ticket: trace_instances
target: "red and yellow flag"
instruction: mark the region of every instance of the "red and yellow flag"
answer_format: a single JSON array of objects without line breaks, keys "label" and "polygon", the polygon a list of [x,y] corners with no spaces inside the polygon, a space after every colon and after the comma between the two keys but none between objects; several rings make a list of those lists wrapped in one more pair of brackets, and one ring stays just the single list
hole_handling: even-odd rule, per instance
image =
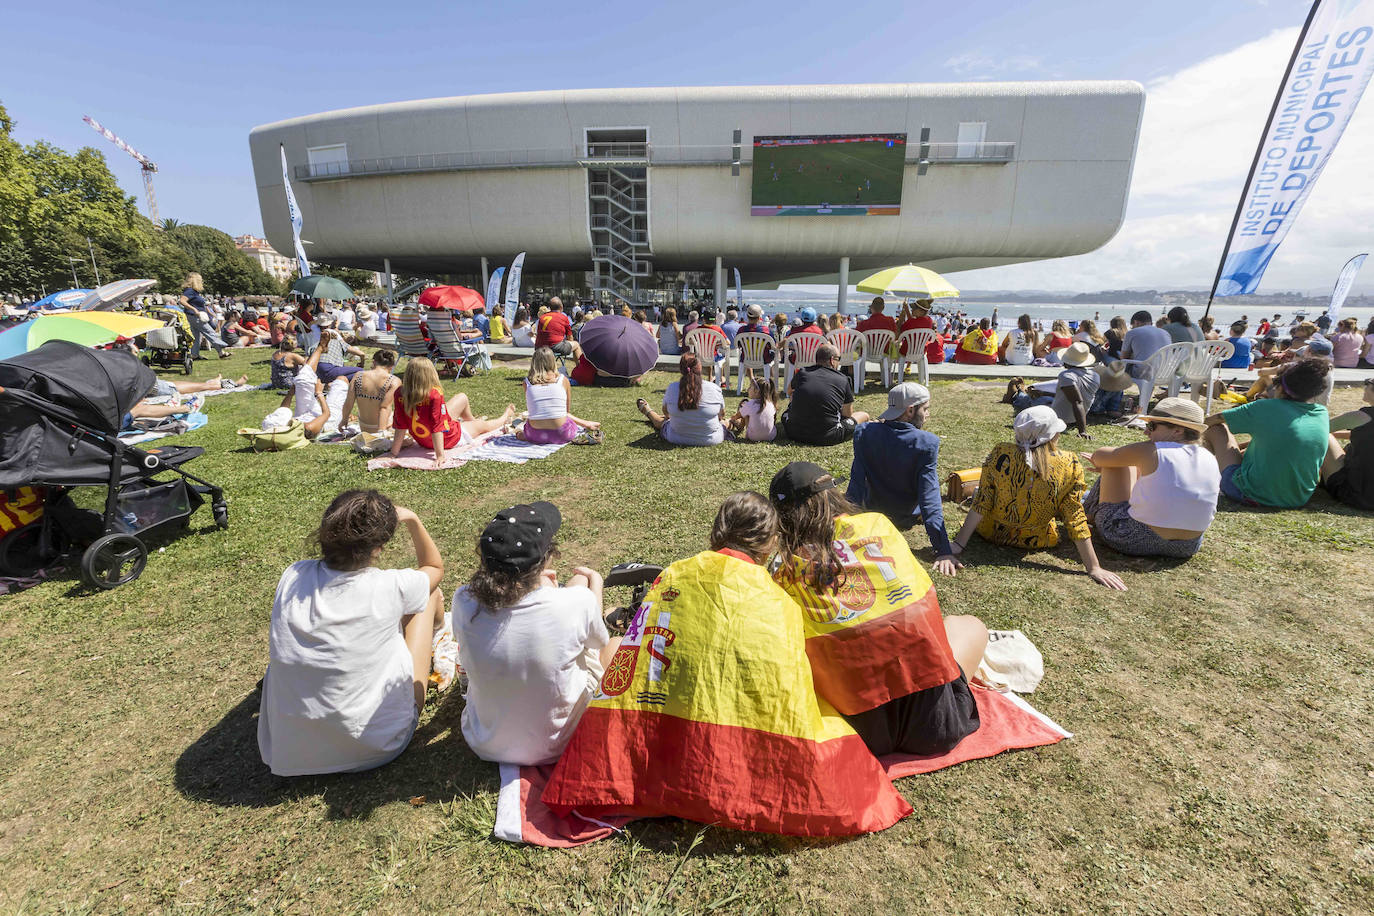
[{"label": "red and yellow flag", "polygon": [[777,574],[780,585],[803,609],[806,646],[818,693],[846,715],[858,714],[917,691],[949,683],[961,675],[948,642],[934,587],[924,569],[917,563],[901,533],[880,513],[863,513],[837,519],[834,545],[844,567],[838,589],[820,595],[804,581],[805,562],[796,557]]},{"label": "red and yellow flag", "polygon": [[884,829],[912,812],[857,734],[816,692],[804,644],[802,613],[760,566],[722,553],[705,552],[666,568],[646,597],[544,791],[542,800],[556,812],[584,815],[674,816],[752,831],[809,836],[851,835]]}]

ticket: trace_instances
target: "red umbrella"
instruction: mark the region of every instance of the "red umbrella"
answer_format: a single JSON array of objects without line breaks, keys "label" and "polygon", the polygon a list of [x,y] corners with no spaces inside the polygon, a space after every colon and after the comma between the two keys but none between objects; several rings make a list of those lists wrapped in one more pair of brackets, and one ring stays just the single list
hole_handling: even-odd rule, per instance
[{"label": "red umbrella", "polygon": [[433,286],[424,290],[419,297],[419,304],[433,308],[469,312],[485,306],[484,296],[469,288],[458,286]]}]

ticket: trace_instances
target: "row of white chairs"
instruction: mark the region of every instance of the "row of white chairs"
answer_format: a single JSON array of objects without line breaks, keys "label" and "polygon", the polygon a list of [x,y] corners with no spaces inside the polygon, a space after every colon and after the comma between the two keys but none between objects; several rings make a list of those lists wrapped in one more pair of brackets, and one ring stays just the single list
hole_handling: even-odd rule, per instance
[{"label": "row of white chairs", "polygon": [[1210,415],[1214,374],[1219,364],[1234,355],[1234,345],[1227,340],[1208,340],[1210,341],[1174,343],[1161,348],[1144,361],[1127,359],[1120,360],[1131,373],[1138,389],[1141,412],[1147,409],[1157,387],[1165,387],[1168,397],[1177,397],[1185,383],[1189,385],[1189,393],[1193,400],[1205,397],[1205,412]]},{"label": "row of white chairs", "polygon": [[797,368],[813,365],[819,346],[829,343],[839,351],[842,369],[852,371],[855,391],[862,390],[869,362],[877,363],[884,389],[891,387],[893,375],[898,379],[904,378],[908,363],[915,364],[922,385],[928,382],[927,346],[936,340],[935,331],[928,329],[912,329],[898,335],[891,331],[878,329],[861,332],[850,328],[834,329],[823,335],[809,332],[786,337],[780,344],[768,333],[740,331],[732,343],[718,329],[698,327],[688,333],[684,340],[687,349],[696,354],[703,367],[719,385],[726,385],[733,362],[737,375],[737,393],[743,393],[748,370],[762,374],[786,391]]}]

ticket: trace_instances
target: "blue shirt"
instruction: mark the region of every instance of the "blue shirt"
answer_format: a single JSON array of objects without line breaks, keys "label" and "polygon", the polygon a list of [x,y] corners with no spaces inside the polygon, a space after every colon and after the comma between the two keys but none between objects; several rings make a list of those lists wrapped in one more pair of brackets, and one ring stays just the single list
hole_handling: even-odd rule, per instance
[{"label": "blue shirt", "polygon": [[1243,337],[1231,337],[1227,339],[1235,347],[1233,355],[1219,364],[1219,368],[1230,368],[1249,369],[1251,361],[1252,343],[1251,338]]},{"label": "blue shirt", "polygon": [[901,529],[922,521],[937,556],[948,555],[951,550],[944,522],[937,465],[940,439],[935,435],[903,421],[874,422],[858,425],[853,437],[854,457],[846,496],[854,504],[885,515]]},{"label": "blue shirt", "polygon": [[490,319],[483,313],[473,315],[473,323],[476,328],[482,332],[483,338],[485,340],[490,338]]},{"label": "blue shirt", "polygon": [[733,344],[736,334],[741,330],[742,324],[737,320],[725,322],[721,327],[722,331],[725,333],[729,342]]}]

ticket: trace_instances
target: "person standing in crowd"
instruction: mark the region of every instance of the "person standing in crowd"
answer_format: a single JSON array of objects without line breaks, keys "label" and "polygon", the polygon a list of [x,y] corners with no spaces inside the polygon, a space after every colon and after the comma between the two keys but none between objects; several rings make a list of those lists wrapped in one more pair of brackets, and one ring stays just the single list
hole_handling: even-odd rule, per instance
[{"label": "person standing in crowd", "polygon": [[537,331],[534,343],[535,347],[549,347],[557,356],[571,357],[573,353],[572,326],[568,316],[564,314],[562,300],[555,296],[548,301],[549,311],[538,318]]},{"label": "person standing in crowd", "polygon": [[931,395],[928,389],[916,383],[901,383],[892,388],[888,396],[888,407],[877,419],[856,428],[853,438],[854,454],[846,497],[854,505],[883,514],[901,531],[922,523],[935,553],[934,569],[951,577],[960,565],[951,550],[943,516],[938,465],[940,438],[923,428],[929,416]]},{"label": "person standing in crowd", "polygon": [[[1221,469],[1220,492],[1239,503],[1280,508],[1297,508],[1305,505],[1320,481],[1320,473],[1329,445],[1329,419],[1327,409],[1316,400],[1326,391],[1331,361],[1317,357],[1297,359],[1285,365],[1276,376],[1277,397],[1258,400],[1207,417],[1206,442],[1216,456]],[[1242,452],[1234,435],[1250,433],[1250,443]]]},{"label": "person standing in crowd", "polygon": [[856,426],[869,420],[868,413],[853,410],[854,395],[852,378],[839,370],[840,354],[834,346],[827,343],[818,348],[813,366],[797,370],[793,377],[788,410],[782,416],[782,427],[788,438],[801,443],[825,446],[838,444],[852,437]]},{"label": "person standing in crowd", "polygon": [[1164,398],[1145,417],[1147,440],[1123,447],[1104,447],[1082,456],[1101,474],[1084,499],[1085,512],[1104,542],[1120,553],[1136,556],[1191,557],[1200,549],[1203,537],[1215,515],[1221,476],[1216,457],[1200,443],[1206,426],[1203,411],[1195,402],[1185,398]]},{"label": "person standing in crowd", "polygon": [[193,338],[190,355],[192,359],[201,359],[202,342],[212,347],[220,358],[227,358],[229,354],[225,352],[226,345],[213,330],[207,325],[209,305],[203,295],[203,278],[199,272],[191,272],[186,276],[184,288],[179,299],[179,306],[187,318]]}]

